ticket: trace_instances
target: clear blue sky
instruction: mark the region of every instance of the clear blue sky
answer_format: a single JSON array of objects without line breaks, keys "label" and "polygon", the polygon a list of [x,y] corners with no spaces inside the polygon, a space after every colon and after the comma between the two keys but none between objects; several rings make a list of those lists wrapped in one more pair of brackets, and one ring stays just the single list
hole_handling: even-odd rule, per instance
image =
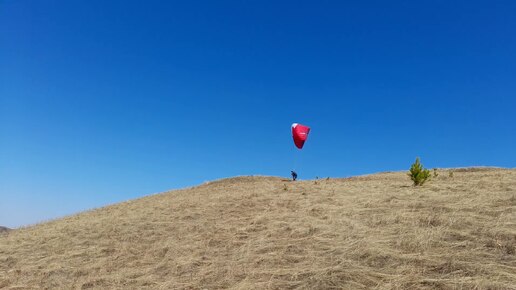
[{"label": "clear blue sky", "polygon": [[[15,227],[35,223],[84,210],[171,189],[195,185],[210,180],[238,175],[287,175],[295,165],[301,179],[320,177],[342,177],[385,171],[407,169],[418,155],[426,167],[498,166],[515,167],[516,160],[516,1],[125,1],[36,1],[0,0],[0,225]],[[295,150],[289,128],[294,121],[313,127],[303,152]]]}]

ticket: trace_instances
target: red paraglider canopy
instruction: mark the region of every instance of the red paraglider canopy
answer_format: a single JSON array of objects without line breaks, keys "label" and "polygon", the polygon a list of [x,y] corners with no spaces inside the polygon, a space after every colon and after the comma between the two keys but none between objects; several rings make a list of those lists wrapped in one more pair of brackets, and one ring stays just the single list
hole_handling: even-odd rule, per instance
[{"label": "red paraglider canopy", "polygon": [[310,127],[296,123],[295,123],[293,124],[292,125],[292,133],[294,141],[295,144],[298,149],[302,149],[304,144],[307,139],[308,135],[310,131]]}]

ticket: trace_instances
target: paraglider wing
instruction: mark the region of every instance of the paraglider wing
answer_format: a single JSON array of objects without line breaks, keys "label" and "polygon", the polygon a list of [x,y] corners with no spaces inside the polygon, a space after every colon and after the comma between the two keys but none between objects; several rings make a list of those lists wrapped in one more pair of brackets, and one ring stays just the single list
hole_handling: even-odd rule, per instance
[{"label": "paraglider wing", "polygon": [[295,145],[298,149],[302,149],[304,144],[307,139],[308,135],[310,131],[310,127],[296,123],[295,123],[293,124],[292,125],[292,132],[293,138]]}]

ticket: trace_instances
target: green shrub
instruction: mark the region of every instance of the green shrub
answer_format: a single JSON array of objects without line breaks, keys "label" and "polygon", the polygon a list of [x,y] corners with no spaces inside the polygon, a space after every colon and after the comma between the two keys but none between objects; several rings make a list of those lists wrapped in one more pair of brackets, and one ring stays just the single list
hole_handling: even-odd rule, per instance
[{"label": "green shrub", "polygon": [[418,156],[413,164],[412,164],[408,174],[414,184],[414,186],[422,186],[425,182],[430,176],[430,172],[429,170],[424,168],[420,162],[420,160]]}]

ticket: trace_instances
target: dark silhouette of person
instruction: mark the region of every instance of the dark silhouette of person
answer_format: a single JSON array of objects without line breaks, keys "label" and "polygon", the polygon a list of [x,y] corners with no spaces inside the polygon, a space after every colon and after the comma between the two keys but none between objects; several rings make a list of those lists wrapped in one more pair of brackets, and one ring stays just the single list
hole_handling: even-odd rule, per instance
[{"label": "dark silhouette of person", "polygon": [[293,181],[296,181],[297,177],[297,173],[295,171],[291,171],[291,174]]}]

